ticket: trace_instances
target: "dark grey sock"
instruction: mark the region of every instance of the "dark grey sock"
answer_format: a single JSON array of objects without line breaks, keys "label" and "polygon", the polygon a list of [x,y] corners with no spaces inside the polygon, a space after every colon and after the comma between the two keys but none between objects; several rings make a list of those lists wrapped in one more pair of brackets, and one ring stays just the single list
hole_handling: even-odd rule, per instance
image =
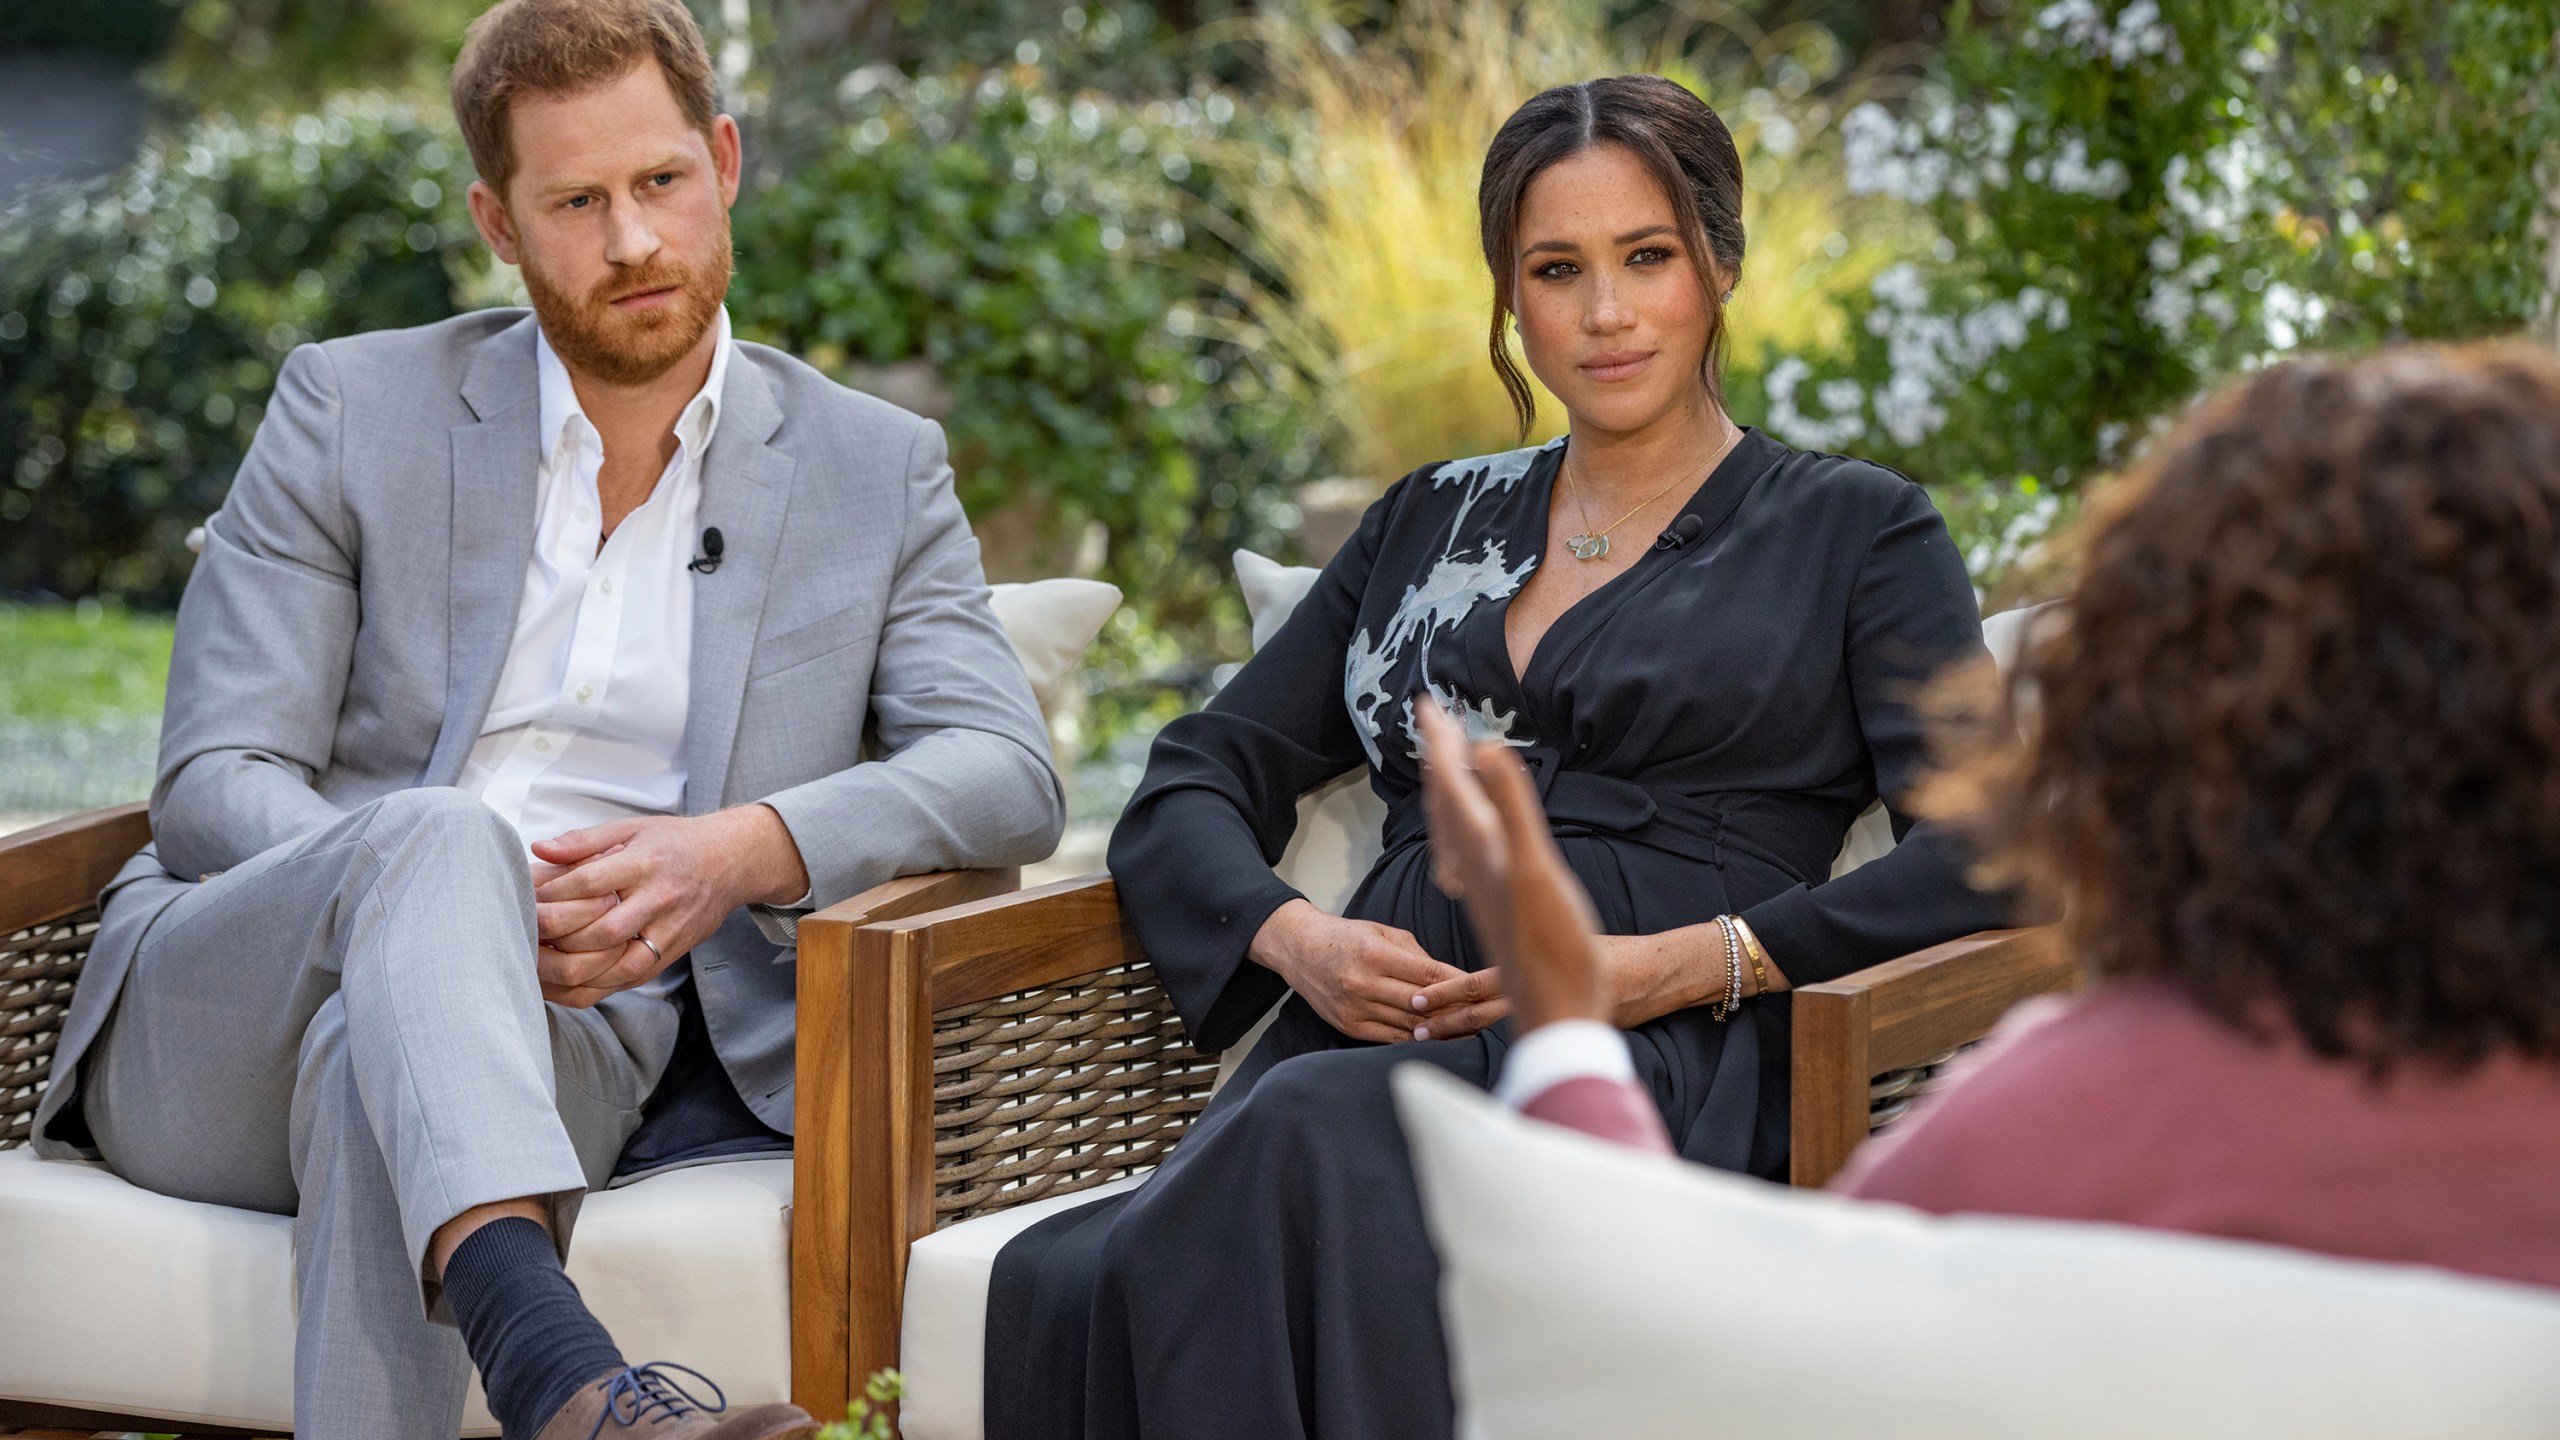
[{"label": "dark grey sock", "polygon": [[626,1363],[563,1270],[550,1235],[538,1222],[511,1216],[483,1225],[458,1245],[444,1271],[443,1284],[469,1354],[481,1374],[491,1410],[508,1440],[530,1440],[582,1387]]}]

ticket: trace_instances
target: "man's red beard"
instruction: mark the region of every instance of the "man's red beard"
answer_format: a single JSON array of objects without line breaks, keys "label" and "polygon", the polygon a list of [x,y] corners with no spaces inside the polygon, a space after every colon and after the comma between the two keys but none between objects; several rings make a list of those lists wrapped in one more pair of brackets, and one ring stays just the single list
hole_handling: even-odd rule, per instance
[{"label": "man's red beard", "polygon": [[[728,221],[724,213],[713,267],[704,271],[658,255],[639,267],[615,270],[580,298],[551,285],[529,255],[521,273],[543,331],[557,353],[572,367],[613,385],[640,385],[660,378],[691,352],[712,325],[733,276]],[[672,286],[678,291],[674,303],[630,313],[615,310],[614,299]]]}]

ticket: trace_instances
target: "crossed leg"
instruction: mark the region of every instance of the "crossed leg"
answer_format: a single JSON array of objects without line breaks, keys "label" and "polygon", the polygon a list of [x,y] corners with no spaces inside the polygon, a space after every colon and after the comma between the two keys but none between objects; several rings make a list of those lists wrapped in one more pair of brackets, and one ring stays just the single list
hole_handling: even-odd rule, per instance
[{"label": "crossed leg", "polygon": [[564,1249],[581,1195],[606,1177],[674,1043],[673,1008],[639,996],[580,1012],[543,1004],[534,973],[535,937],[529,871],[515,832],[461,790],[422,789],[395,793],[197,886],[163,912],[138,946],[116,1012],[84,1063],[81,1100],[102,1154],[123,1177],[163,1194],[296,1215],[296,1433],[307,1438],[400,1436],[448,1440],[457,1431],[469,1367],[457,1334],[431,1318],[445,1309],[427,1253],[438,1227],[474,1208],[520,1199],[537,1200]]}]

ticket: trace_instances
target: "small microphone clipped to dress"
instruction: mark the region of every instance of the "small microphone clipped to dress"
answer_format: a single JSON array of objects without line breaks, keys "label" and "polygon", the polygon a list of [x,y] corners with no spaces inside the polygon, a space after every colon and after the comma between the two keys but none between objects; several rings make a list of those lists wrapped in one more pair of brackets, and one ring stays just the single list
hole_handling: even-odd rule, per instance
[{"label": "small microphone clipped to dress", "polygon": [[1654,549],[1667,551],[1678,550],[1695,541],[1706,527],[1703,518],[1695,514],[1684,514],[1658,536]]},{"label": "small microphone clipped to dress", "polygon": [[724,539],[718,527],[709,527],[703,531],[701,541],[702,555],[692,560],[686,568],[693,573],[708,574],[716,571],[721,562],[724,549]]}]

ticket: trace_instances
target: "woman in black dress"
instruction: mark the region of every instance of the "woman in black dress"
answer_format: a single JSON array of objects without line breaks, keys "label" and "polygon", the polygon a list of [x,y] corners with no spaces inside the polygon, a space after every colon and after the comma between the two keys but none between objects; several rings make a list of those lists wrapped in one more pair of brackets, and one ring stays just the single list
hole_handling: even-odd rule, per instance
[{"label": "woman in black dress", "polygon": [[[1435,701],[1518,749],[1608,935],[1618,1018],[1677,1145],[1691,1160],[1776,1178],[1787,1160],[1789,1013],[1784,992],[2004,921],[2004,905],[1969,889],[1952,840],[1895,813],[1898,849],[1836,882],[1827,869],[1851,821],[1876,796],[1899,797],[1926,761],[1913,691],[1945,663],[1982,655],[1975,598],[1941,518],[1918,485],[1859,460],[1798,452],[1728,421],[1718,386],[1724,299],[1743,262],[1740,158],[1713,111],[1671,81],[1626,76],[1543,92],[1507,122],[1488,153],[1481,193],[1485,253],[1496,284],[1491,354],[1526,423],[1532,402],[1502,343],[1512,318],[1531,366],[1570,411],[1570,442],[1424,467],[1389,489],[1281,631],[1202,712],[1166,726],[1110,850],[1126,911],[1199,1049],[1225,1049],[1286,996],[1268,1034],[1170,1161],[1137,1192],[1035,1226],[1000,1256],[988,1322],[989,1440],[1128,1437],[1441,1437],[1454,1426],[1432,1255],[1385,1078],[1393,1064],[1419,1059],[1491,1085],[1508,1045],[1496,972],[1482,969],[1459,908],[1432,883],[1411,714]],[[1302,793],[1358,765],[1390,808],[1383,853],[1341,918],[1319,912],[1274,875]],[[1729,933],[1758,942],[1739,994],[1728,997]]]}]

